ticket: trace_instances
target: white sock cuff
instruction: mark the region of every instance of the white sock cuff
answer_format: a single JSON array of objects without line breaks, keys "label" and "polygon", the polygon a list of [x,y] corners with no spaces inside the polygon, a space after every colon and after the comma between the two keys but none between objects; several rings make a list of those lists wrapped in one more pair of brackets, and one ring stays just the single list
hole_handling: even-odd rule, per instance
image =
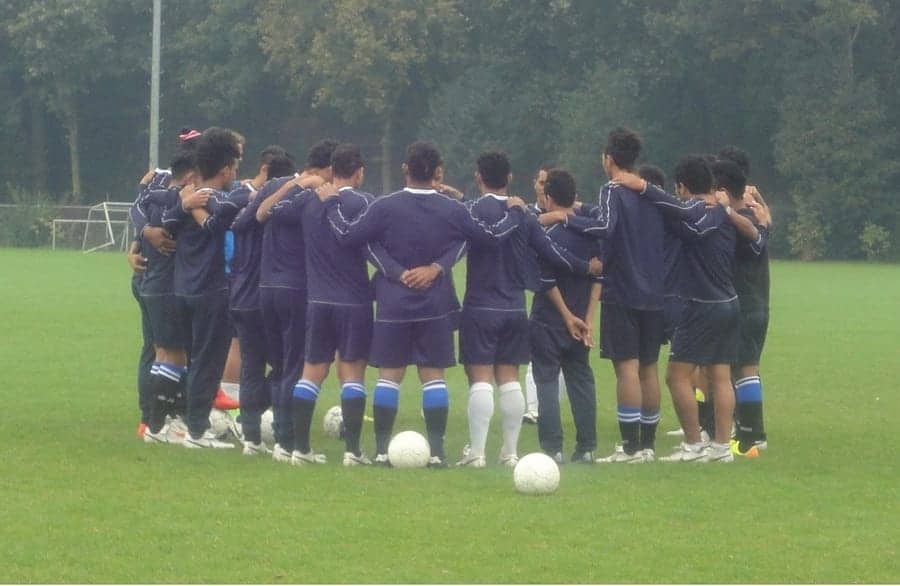
[{"label": "white sock cuff", "polygon": [[470,387],[469,394],[472,395],[478,393],[493,393],[493,387],[490,383],[484,382],[475,382]]},{"label": "white sock cuff", "polygon": [[509,392],[522,392],[522,386],[520,382],[516,381],[512,381],[499,385],[498,390],[501,394]]}]

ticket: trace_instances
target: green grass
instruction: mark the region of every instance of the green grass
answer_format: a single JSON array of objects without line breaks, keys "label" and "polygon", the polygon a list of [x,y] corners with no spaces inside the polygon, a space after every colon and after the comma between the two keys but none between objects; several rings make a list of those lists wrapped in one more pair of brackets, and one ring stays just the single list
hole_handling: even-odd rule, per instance
[{"label": "green grass", "polygon": [[[171,446],[147,446],[134,439],[136,421],[135,365],[139,347],[139,311],[130,295],[128,271],[121,255],[0,249],[0,390],[6,408],[0,420],[0,565],[3,582],[897,582],[900,578],[898,559],[898,474],[895,441],[900,363],[900,266],[774,263],[771,330],[764,360],[767,425],[771,446],[761,459],[724,466],[674,465],[563,467],[560,490],[548,498],[516,495],[508,469],[425,471],[345,469],[338,465],[298,469],[228,453],[197,453]],[[612,368],[595,357],[601,444],[608,450],[616,439]],[[458,367],[449,373],[453,408],[448,437],[449,453],[456,456],[466,440],[464,376]],[[418,393],[412,381],[404,386],[397,429],[421,429]],[[340,444],[317,435],[313,442],[336,463],[342,450]],[[535,429],[524,429],[520,453],[536,450]],[[338,403],[334,382],[328,382],[321,405]],[[667,399],[662,431],[677,426]],[[488,447],[492,455],[500,446],[495,429]],[[666,453],[671,442],[663,436],[657,448]]]}]

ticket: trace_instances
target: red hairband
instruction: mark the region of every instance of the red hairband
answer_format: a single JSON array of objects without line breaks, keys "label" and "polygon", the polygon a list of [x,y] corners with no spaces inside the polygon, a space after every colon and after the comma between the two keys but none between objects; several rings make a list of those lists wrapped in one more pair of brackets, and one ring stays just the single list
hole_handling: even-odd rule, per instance
[{"label": "red hairband", "polygon": [[198,130],[190,130],[189,132],[179,135],[179,139],[183,142],[202,135]]}]

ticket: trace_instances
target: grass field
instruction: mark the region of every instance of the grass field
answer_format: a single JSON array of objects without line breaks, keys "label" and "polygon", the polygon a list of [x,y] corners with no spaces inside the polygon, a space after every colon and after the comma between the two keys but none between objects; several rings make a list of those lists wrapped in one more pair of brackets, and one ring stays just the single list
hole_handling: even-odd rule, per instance
[{"label": "grass field", "polygon": [[[764,366],[769,449],[760,459],[727,465],[565,466],[559,491],[548,498],[524,497],[513,492],[510,470],[494,466],[484,470],[423,470],[343,469],[339,464],[299,469],[229,453],[198,453],[175,446],[148,446],[136,440],[135,366],[139,348],[139,316],[129,289],[129,273],[121,255],[0,249],[0,390],[6,410],[0,421],[3,454],[0,460],[0,581],[7,582],[794,582],[900,582],[898,472],[895,440],[900,366],[900,266],[773,263],[772,321]],[[595,357],[602,451],[616,441],[612,367]],[[455,458],[466,441],[464,374],[458,367],[449,373],[452,408],[447,452]],[[418,390],[406,384],[396,430],[421,428]],[[338,463],[342,444],[316,435],[313,444]],[[318,413],[338,401],[334,381],[327,383]],[[520,454],[537,449],[535,429],[523,430]],[[666,397],[662,431],[678,426]],[[657,450],[666,453],[674,442],[662,436]],[[493,431],[488,454],[500,448]],[[366,446],[372,448],[371,427],[366,427]]]}]

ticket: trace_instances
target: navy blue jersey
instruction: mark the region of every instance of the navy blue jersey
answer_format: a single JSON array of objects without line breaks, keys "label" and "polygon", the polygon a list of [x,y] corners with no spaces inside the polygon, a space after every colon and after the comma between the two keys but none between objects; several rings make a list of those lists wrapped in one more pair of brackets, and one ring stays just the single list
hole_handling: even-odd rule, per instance
[{"label": "navy blue jersey", "polygon": [[678,288],[683,298],[694,301],[705,302],[722,302],[731,301],[738,298],[733,283],[736,236],[736,231],[722,206],[716,206],[708,209],[706,214],[695,222],[683,220],[675,224],[679,236],[682,240],[681,277]]},{"label": "navy blue jersey", "polygon": [[[703,203],[686,205],[675,198],[655,200],[641,195],[617,183],[609,182],[601,190],[598,207],[583,205],[574,216],[569,217],[567,225],[606,240],[609,244],[607,259],[604,269],[605,283],[602,296],[603,301],[641,310],[657,310],[662,308],[665,289],[664,284],[665,266],[663,256],[664,226],[660,208],[673,206],[683,213],[689,213],[693,216],[702,214]],[[648,194],[654,186],[648,187]]]},{"label": "navy blue jersey", "polygon": [[[272,207],[270,215],[264,225],[262,258],[260,278],[260,285],[266,287],[277,287],[307,292],[307,279],[304,237],[301,222],[304,208],[306,204],[317,198],[315,191],[302,189],[296,185],[291,187],[286,196]],[[275,192],[294,177],[286,177],[274,181]]]},{"label": "navy blue jersey", "polygon": [[201,226],[193,218],[190,212],[183,209],[180,201],[163,213],[163,225],[169,232],[178,237],[178,245],[175,256],[175,266],[174,289],[177,296],[197,296],[216,291],[227,290],[228,285],[225,270],[224,236],[238,210],[236,206],[227,200],[227,193],[213,190],[213,194],[208,201],[205,209],[210,215]]},{"label": "navy blue jersey", "polygon": [[[375,200],[355,221],[349,221],[341,215],[338,197],[327,200],[328,219],[339,241],[345,246],[358,247],[368,243],[377,243],[401,265],[409,268],[428,265],[446,256],[463,253],[462,242],[466,240],[473,244],[489,246],[514,232],[523,217],[523,212],[515,208],[506,212],[495,224],[489,225],[477,219],[464,204],[450,197],[439,194],[435,190],[408,188]],[[411,289],[377,274],[374,281],[377,304],[377,321],[420,321],[438,318],[459,310],[450,272],[446,271],[425,291]]]},{"label": "navy blue jersey", "polygon": [[[767,244],[769,232],[765,226],[756,225],[759,235],[755,242],[743,238],[739,233],[735,256],[736,263],[734,277],[734,285],[739,298],[742,313],[767,312],[769,308],[769,296],[770,284],[768,251]],[[737,211],[755,223],[757,219],[749,208],[744,208]]]},{"label": "navy blue jersey", "polygon": [[[343,247],[337,240],[328,222],[326,205],[316,197],[312,197],[303,209],[302,230],[305,241],[308,284],[308,298],[310,302],[356,305],[368,304],[373,299],[366,262],[367,254],[366,247]],[[348,187],[339,190],[338,198],[341,215],[349,221],[354,220],[369,204],[374,198],[370,194]]]},{"label": "navy blue jersey", "polygon": [[663,245],[663,260],[665,269],[664,278],[664,297],[680,297],[678,285],[680,280],[682,244],[675,225],[677,220],[666,218],[664,230]]},{"label": "navy blue jersey", "polygon": [[[142,280],[140,294],[144,296],[172,294],[174,289],[175,254],[165,255],[159,252],[152,246],[145,242],[142,234],[140,234],[142,255],[147,259],[147,267]],[[179,187],[145,192],[136,206],[146,221],[146,226],[157,227],[162,227],[162,220],[165,210],[179,203]]]},{"label": "navy blue jersey", "polygon": [[251,203],[258,199],[259,192],[249,183],[236,189],[229,194],[229,199],[239,208],[231,227],[233,237],[234,249],[230,267],[229,308],[239,310],[249,310],[260,309],[258,293],[263,226],[256,221],[255,215],[256,205],[250,210]]},{"label": "navy blue jersey", "polygon": [[[468,307],[503,310],[525,310],[524,290],[535,280],[529,278],[529,272],[535,274],[539,272],[537,257],[549,262],[558,269],[572,271],[582,274],[588,274],[588,263],[563,248],[557,247],[531,214],[525,214],[518,230],[498,246],[472,245],[468,252],[466,286],[464,305]],[[496,224],[507,212],[506,197],[488,193],[471,203],[471,214],[487,224]]]},{"label": "navy blue jersey", "polygon": [[[565,320],[545,293],[554,287],[558,287],[565,303],[571,312],[580,318],[584,318],[590,301],[591,291],[594,283],[600,282],[600,278],[556,268],[548,262],[541,260],[541,292],[535,294],[532,306],[531,319],[554,329],[566,331]],[[595,238],[585,233],[556,223],[547,229],[546,233],[557,246],[564,248],[576,256],[586,261],[593,257],[601,257],[603,253],[603,245]]]}]

